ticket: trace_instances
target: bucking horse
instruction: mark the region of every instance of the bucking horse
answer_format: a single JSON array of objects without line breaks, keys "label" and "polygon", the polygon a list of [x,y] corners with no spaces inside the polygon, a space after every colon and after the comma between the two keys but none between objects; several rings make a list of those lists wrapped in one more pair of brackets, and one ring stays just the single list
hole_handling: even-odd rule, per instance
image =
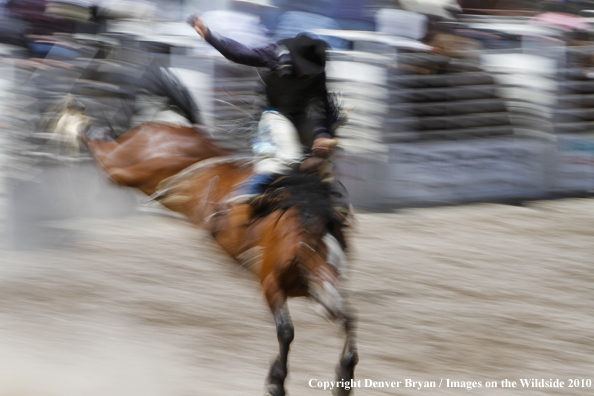
[{"label": "bucking horse", "polygon": [[116,138],[112,137],[108,128],[95,127],[72,96],[63,107],[62,117],[66,117],[72,133],[76,133],[108,177],[119,185],[136,188],[170,209],[186,216],[190,222],[207,230],[213,238],[232,258],[255,274],[260,283],[275,321],[279,346],[279,354],[270,367],[265,388],[265,395],[285,396],[284,382],[287,375],[287,362],[290,345],[294,337],[294,330],[287,304],[288,297],[307,297],[318,303],[329,318],[340,324],[344,331],[346,338],[336,371],[335,395],[345,396],[351,394],[358,354],[355,339],[355,323],[352,311],[345,300],[340,284],[345,276],[347,241],[345,234],[345,218],[333,207],[333,189],[320,175],[312,172],[279,177],[262,196],[252,203],[249,220],[239,223],[230,217],[228,196],[252,173],[252,161],[234,156],[229,150],[219,147],[197,124],[191,127],[155,122],[144,123]]}]

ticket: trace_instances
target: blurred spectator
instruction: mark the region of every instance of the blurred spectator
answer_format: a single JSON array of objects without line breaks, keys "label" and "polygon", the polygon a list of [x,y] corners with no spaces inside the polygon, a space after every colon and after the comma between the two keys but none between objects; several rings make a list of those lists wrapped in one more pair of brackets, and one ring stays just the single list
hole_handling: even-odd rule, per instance
[{"label": "blurred spectator", "polygon": [[46,5],[46,0],[9,0],[4,6],[4,19],[0,21],[0,41],[28,49],[29,53],[24,56],[41,57],[45,57],[52,46],[47,43],[38,44],[36,41],[46,36],[49,36],[56,32],[64,32],[69,33],[73,31],[75,25],[73,21],[58,19],[45,13]]},{"label": "blurred spectator", "polygon": [[441,55],[454,58],[470,60],[479,63],[483,48],[481,42],[475,39],[456,34],[455,32],[435,21],[429,23],[428,33],[423,42],[428,45],[434,48],[434,52]]},{"label": "blurred spectator", "polygon": [[588,30],[590,26],[588,19],[576,15],[556,12],[546,12],[531,19],[530,24],[549,27],[559,31],[567,46],[582,45],[591,45],[591,43]]},{"label": "blurred spectator", "polygon": [[45,35],[50,35],[56,32],[72,32],[74,24],[72,21],[62,20],[56,18],[45,13],[46,5],[46,0],[9,0],[5,7],[5,11],[9,17],[17,19],[26,24],[26,34]]},{"label": "blurred spectator", "polygon": [[21,19],[13,18],[7,8],[5,0],[0,0],[0,43],[26,48],[25,34],[27,33],[28,24]]},{"label": "blurred spectator", "polygon": [[582,30],[586,30],[589,25],[586,19],[575,15],[555,12],[545,12],[531,19],[530,24],[546,26],[565,31]]},{"label": "blurred spectator", "polygon": [[577,14],[581,11],[585,9],[590,10],[594,9],[594,1],[584,0],[566,0],[562,1],[548,0],[544,0],[539,2],[539,7],[542,12],[555,12],[562,13]]},{"label": "blurred spectator", "polygon": [[434,48],[434,53],[448,57],[478,61],[483,47],[480,41],[472,38],[459,35],[451,28],[451,24],[445,23],[455,21],[461,10],[459,6],[452,0],[399,0],[402,10],[388,9],[382,9],[376,14],[378,31],[386,34],[420,40],[425,44]]},{"label": "blurred spectator", "polygon": [[530,16],[536,14],[541,1],[537,0],[456,0],[464,13],[473,14],[499,15],[520,16]]}]

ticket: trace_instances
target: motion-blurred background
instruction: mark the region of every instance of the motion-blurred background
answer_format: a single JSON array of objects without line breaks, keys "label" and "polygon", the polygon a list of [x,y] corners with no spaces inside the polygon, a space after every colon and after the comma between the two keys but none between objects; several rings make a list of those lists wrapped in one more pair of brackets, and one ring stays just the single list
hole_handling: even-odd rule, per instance
[{"label": "motion-blurred background", "polygon": [[[327,39],[332,48],[329,72],[332,90],[341,93],[351,121],[340,130],[341,146],[340,171],[356,205],[370,208],[494,199],[512,199],[589,191],[594,181],[591,133],[593,85],[591,31],[592,1],[463,1],[443,0],[205,1],[26,1],[4,1],[1,6],[2,114],[4,167],[13,160],[30,164],[57,152],[46,140],[54,103],[69,93],[81,100],[98,123],[107,124],[119,135],[142,121],[159,119],[183,122],[167,111],[180,105],[175,96],[190,94],[198,106],[180,112],[193,121],[212,126],[217,139],[235,145],[259,109],[256,95],[259,78],[256,70],[227,62],[182,21],[189,13],[200,13],[212,29],[252,47],[305,32]],[[181,83],[173,87],[164,82],[164,72],[175,74]]]},{"label": "motion-blurred background", "polygon": [[[141,122],[152,120],[199,123],[213,127],[212,133],[221,143],[245,149],[245,137],[258,111],[257,87],[260,81],[257,70],[228,62],[182,21],[191,13],[199,13],[212,29],[252,47],[305,32],[326,39],[332,48],[328,71],[332,90],[341,94],[350,122],[339,131],[342,150],[337,160],[338,170],[355,206],[374,209],[487,200],[514,200],[586,193],[594,188],[594,142],[590,138],[594,117],[594,75],[591,38],[594,1],[401,0],[245,1],[71,1],[15,0],[2,2],[0,14],[2,163],[3,175],[10,177],[11,216],[32,216],[30,207],[40,206],[20,198],[39,195],[40,183],[28,183],[39,174],[59,174],[64,166],[89,162],[84,147],[77,156],[63,150],[49,134],[56,103],[68,93],[83,102],[96,123],[110,126],[118,136]],[[44,212],[71,212],[74,206],[59,203]],[[190,96],[197,105],[184,108],[180,95]],[[173,85],[166,79],[173,74],[177,82]],[[68,187],[79,189],[81,180]]]}]

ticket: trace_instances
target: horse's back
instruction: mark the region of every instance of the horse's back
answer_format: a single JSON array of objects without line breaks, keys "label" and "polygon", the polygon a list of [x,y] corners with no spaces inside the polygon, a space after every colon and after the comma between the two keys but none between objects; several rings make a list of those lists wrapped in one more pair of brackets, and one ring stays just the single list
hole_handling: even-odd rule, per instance
[{"label": "horse's back", "polygon": [[[102,155],[99,150],[94,150],[95,155],[107,171],[112,179],[123,185],[138,188],[150,195],[155,191],[157,185],[163,180],[176,174],[189,166],[205,159],[229,155],[228,151],[217,146],[206,136],[194,128],[165,123],[148,122],[134,128],[117,139],[112,147]],[[96,143],[95,147],[100,148]]]},{"label": "horse's back", "polygon": [[164,180],[157,187],[156,197],[162,204],[170,209],[186,215],[192,223],[201,225],[205,218],[213,214],[219,203],[224,201],[240,183],[252,173],[252,163],[251,159],[227,157],[215,157],[195,163],[177,174]]},{"label": "horse's back", "polygon": [[173,154],[202,159],[210,158],[229,154],[228,151],[215,145],[213,141],[198,128],[178,125],[162,122],[146,122],[132,129],[116,140],[121,146],[130,146],[131,148],[140,149],[163,155]]}]

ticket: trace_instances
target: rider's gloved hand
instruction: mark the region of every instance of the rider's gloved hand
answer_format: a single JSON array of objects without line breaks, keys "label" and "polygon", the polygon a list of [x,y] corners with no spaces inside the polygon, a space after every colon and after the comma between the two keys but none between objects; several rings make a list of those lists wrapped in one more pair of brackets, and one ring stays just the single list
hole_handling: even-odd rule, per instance
[{"label": "rider's gloved hand", "polygon": [[206,39],[206,37],[209,33],[209,29],[208,28],[202,19],[198,16],[194,14],[187,18],[186,22],[189,23],[202,38]]},{"label": "rider's gloved hand", "polygon": [[314,156],[323,158],[327,157],[331,155],[334,148],[338,145],[338,140],[334,138],[319,138],[314,141],[312,149]]}]

